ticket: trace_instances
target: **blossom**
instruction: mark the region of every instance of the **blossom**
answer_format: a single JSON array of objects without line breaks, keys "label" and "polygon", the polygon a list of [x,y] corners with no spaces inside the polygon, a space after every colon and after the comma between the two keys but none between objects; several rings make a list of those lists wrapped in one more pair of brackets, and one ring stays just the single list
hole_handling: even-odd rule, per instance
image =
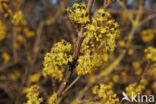
[{"label": "blossom", "polygon": [[5,39],[6,35],[6,31],[7,29],[5,25],[3,24],[1,20],[0,21],[0,41],[4,39]]},{"label": "blossom", "polygon": [[149,47],[144,50],[145,56],[145,58],[148,60],[152,60],[150,61],[156,62],[156,48],[154,48],[150,46],[151,47]]},{"label": "blossom", "polygon": [[114,49],[116,45],[116,40],[119,36],[119,25],[112,19],[110,14],[102,9],[101,9],[97,11],[97,14],[95,18],[92,18],[92,22],[87,24],[86,23],[85,29],[87,30],[82,34],[84,35],[84,39],[82,43],[80,51],[81,53],[78,60],[78,64],[76,68],[77,74],[80,75],[85,75],[91,73],[96,70],[106,62],[107,62],[108,58],[108,53],[106,52],[111,51],[111,53]]},{"label": "blossom", "polygon": [[53,77],[54,78],[59,79],[61,81],[63,77],[63,74],[64,70],[63,65],[67,65],[69,61],[70,63],[72,60],[72,56],[67,54],[71,51],[71,44],[64,40],[62,40],[62,41],[55,44],[54,45],[51,50],[52,51],[48,52],[44,58],[43,65],[44,67],[42,71],[42,74],[45,76],[49,75]]},{"label": "blossom", "polygon": [[25,89],[26,96],[28,99],[26,103],[24,104],[39,104],[43,102],[43,99],[39,97],[39,90],[41,88],[37,85],[33,85],[30,87]]},{"label": "blossom", "polygon": [[22,11],[20,10],[18,11],[14,14],[11,22],[15,25],[24,25],[24,27],[27,23],[25,19],[24,20],[24,15]]},{"label": "blossom", "polygon": [[48,104],[56,104],[56,100],[58,99],[57,93],[55,91],[48,99]]},{"label": "blossom", "polygon": [[140,83],[138,85],[136,82],[128,85],[126,88],[126,93],[130,98],[132,91],[135,98],[136,97],[137,97],[138,94],[142,93],[142,92],[145,88],[145,87],[148,83],[147,79],[143,79],[145,78],[141,79]]},{"label": "blossom", "polygon": [[116,94],[114,93],[112,89],[112,85],[108,84],[104,84],[100,83],[102,84],[97,85],[92,88],[92,93],[96,95],[102,99],[103,103],[108,104],[114,104],[119,103],[119,99],[118,99]]},{"label": "blossom", "polygon": [[146,29],[148,30],[143,30],[141,33],[141,37],[144,43],[145,42],[149,42],[153,40],[155,36],[154,35],[156,32],[156,30],[154,29]]},{"label": "blossom", "polygon": [[86,4],[82,3],[74,3],[72,7],[71,8],[67,8],[67,11],[69,19],[73,21],[74,22],[81,24],[89,22],[89,16],[85,15],[87,14],[86,8]]}]

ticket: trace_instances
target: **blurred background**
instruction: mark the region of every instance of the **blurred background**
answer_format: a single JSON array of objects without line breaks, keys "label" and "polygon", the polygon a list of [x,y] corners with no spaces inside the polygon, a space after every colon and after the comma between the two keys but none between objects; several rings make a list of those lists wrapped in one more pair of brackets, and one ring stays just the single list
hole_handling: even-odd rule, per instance
[{"label": "blurred background", "polygon": [[[49,77],[45,78],[42,76],[41,71],[43,67],[42,63],[46,52],[49,52],[54,43],[64,39],[71,43],[74,43],[77,36],[74,26],[68,18],[66,10],[67,7],[71,7],[73,3],[78,2],[78,3],[83,2],[87,3],[87,0],[0,0],[0,104],[20,104],[27,101],[23,90],[24,88],[36,83],[41,86],[41,93],[42,97],[46,99],[51,95],[53,91],[57,91],[57,87],[54,89],[53,84],[59,87],[59,82]],[[156,47],[156,0],[111,0],[111,3],[105,10],[111,13],[112,17],[119,23],[121,32],[120,37],[117,42],[117,46],[115,52],[111,54],[108,63],[104,66],[108,66],[116,60],[119,62],[113,67],[105,67],[110,69],[110,73],[107,75],[103,75],[95,82],[113,82],[115,86],[115,92],[121,94],[121,92],[128,84],[132,83],[137,80],[145,68],[146,64],[144,58],[144,49],[150,46]],[[85,76],[76,83],[63,99],[61,104],[70,104],[71,100],[76,98],[78,96],[78,92],[84,88],[90,80],[90,75]],[[148,94],[156,94],[156,80],[155,69],[147,75],[148,81],[148,86],[144,92]],[[95,11],[100,8],[103,8],[103,0],[95,0],[94,6],[92,9],[92,15],[94,15]],[[86,92],[86,97],[91,91]],[[100,74],[96,73],[94,76],[98,76]]]}]

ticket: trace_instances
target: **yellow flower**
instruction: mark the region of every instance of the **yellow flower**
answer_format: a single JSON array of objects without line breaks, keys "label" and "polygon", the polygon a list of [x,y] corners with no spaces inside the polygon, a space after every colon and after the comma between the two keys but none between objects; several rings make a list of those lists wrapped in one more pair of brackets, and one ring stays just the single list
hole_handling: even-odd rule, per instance
[{"label": "yellow flower", "polygon": [[56,104],[56,100],[58,99],[57,93],[55,92],[49,97],[48,102],[48,104]]},{"label": "yellow flower", "polygon": [[147,72],[147,74],[155,79],[156,79],[156,73],[155,75],[156,71],[156,66],[155,62],[153,66],[152,64],[152,68]]},{"label": "yellow flower", "polygon": [[17,80],[20,76],[21,74],[17,71],[14,72],[9,75],[9,78],[15,81],[17,81]]},{"label": "yellow flower", "polygon": [[9,62],[10,60],[10,55],[7,53],[3,53],[2,56],[3,60],[4,58],[5,63]]},{"label": "yellow flower", "polygon": [[19,34],[17,36],[17,40],[20,42],[24,42],[25,40],[23,36]]},{"label": "yellow flower", "polygon": [[0,41],[4,39],[5,39],[6,35],[6,29],[7,29],[5,25],[3,24],[1,20],[0,21]]},{"label": "yellow flower", "polygon": [[36,73],[30,76],[30,82],[35,83],[33,82],[38,82],[40,78],[41,74],[40,73]]},{"label": "yellow flower", "polygon": [[122,82],[127,82],[128,78],[127,77],[127,73],[126,72],[122,72],[121,74],[122,78]]},{"label": "yellow flower", "polygon": [[138,75],[140,75],[142,73],[142,69],[140,63],[138,61],[134,61],[132,64],[133,66],[136,70],[135,74]]},{"label": "yellow flower", "polygon": [[24,20],[24,15],[22,11],[20,10],[18,11],[14,14],[11,22],[15,25],[24,25],[25,26],[27,24],[25,18]]},{"label": "yellow flower", "polygon": [[120,77],[118,76],[120,75],[113,75],[113,77],[112,78],[115,83],[119,82]]},{"label": "yellow flower", "polygon": [[108,84],[109,85],[104,84],[100,84],[95,86],[92,88],[92,93],[96,95],[102,99],[103,103],[108,104],[115,104],[119,103],[119,99],[118,99],[116,94],[113,92],[112,87],[112,86]]},{"label": "yellow flower", "polygon": [[78,62],[79,63],[76,68],[77,74],[80,75],[85,75],[91,73],[96,70],[97,70],[100,65],[103,65],[103,62],[106,62],[108,59],[108,55],[106,54],[96,54],[98,53],[91,54],[91,51],[88,50],[85,54],[79,57]]},{"label": "yellow flower", "polygon": [[142,40],[145,42],[149,42],[153,40],[154,39],[154,35],[156,32],[156,30],[154,29],[147,29],[149,30],[144,30],[141,32]]},{"label": "yellow flower", "polygon": [[43,99],[39,97],[39,91],[40,87],[37,85],[33,85],[29,88],[25,88],[24,91],[26,94],[27,99],[28,99],[26,103],[24,104],[41,104],[43,101]]},{"label": "yellow flower", "polygon": [[3,17],[6,18],[12,14],[12,11],[9,7],[9,1],[7,0],[0,0],[0,12]]},{"label": "yellow flower", "polygon": [[156,93],[156,81],[152,83],[151,87]]},{"label": "yellow flower", "polygon": [[151,60],[152,62],[156,62],[156,48],[154,48],[151,46],[149,47],[144,50],[145,56],[145,57],[147,60]]},{"label": "yellow flower", "polygon": [[115,42],[117,38],[118,38],[120,33],[119,30],[119,25],[112,19],[110,14],[103,9],[99,9],[97,12],[97,16],[94,18],[92,18],[92,22],[91,24],[87,24],[86,27],[87,30],[85,34],[86,38],[84,40],[84,44],[88,43],[87,42],[93,46],[97,49],[100,48],[98,49],[109,51],[113,51],[116,45]]},{"label": "yellow flower", "polygon": [[150,89],[146,89],[145,93],[148,95],[151,95],[152,93]]},{"label": "yellow flower", "polygon": [[130,97],[132,92],[133,92],[134,97],[137,97],[137,95],[142,93],[142,92],[145,88],[145,87],[148,83],[147,79],[143,79],[145,78],[141,79],[140,83],[139,84],[135,83],[133,83],[127,86],[129,87],[126,87],[126,92],[129,97]]},{"label": "yellow flower", "polygon": [[130,48],[128,50],[128,55],[130,55],[130,56],[134,54],[134,49]]},{"label": "yellow flower", "polygon": [[28,28],[24,28],[24,32],[27,38],[29,38],[35,36],[35,32],[34,31],[30,31]]},{"label": "yellow flower", "polygon": [[119,47],[120,46],[121,47],[125,47],[125,42],[121,40],[118,42]]},{"label": "yellow flower", "polygon": [[59,81],[61,81],[63,77],[63,74],[64,70],[63,65],[67,65],[69,61],[70,63],[72,60],[72,56],[67,54],[71,51],[71,44],[64,40],[62,40],[62,41],[55,44],[54,45],[51,49],[51,51],[47,53],[45,57],[44,58],[43,65],[44,67],[42,71],[42,74],[45,76],[49,75],[53,77],[54,78],[59,79]]},{"label": "yellow flower", "polygon": [[120,32],[119,31],[119,25],[112,19],[111,18],[110,14],[102,9],[101,9],[97,11],[97,16],[94,18],[92,18],[92,22],[89,24],[88,24],[85,26],[86,30],[83,35],[85,36],[85,37],[82,43],[80,51],[82,53],[79,57],[78,62],[78,66],[77,64],[76,70],[78,75],[85,75],[91,73],[96,70],[106,62],[107,62],[108,58],[108,53],[106,52],[111,51],[111,52],[115,49],[116,43],[115,43],[117,38],[118,38]]},{"label": "yellow flower", "polygon": [[86,15],[87,11],[86,13],[86,4],[82,3],[74,3],[72,7],[73,8],[67,8],[67,11],[69,19],[73,21],[74,22],[81,24],[89,22],[89,16]]}]

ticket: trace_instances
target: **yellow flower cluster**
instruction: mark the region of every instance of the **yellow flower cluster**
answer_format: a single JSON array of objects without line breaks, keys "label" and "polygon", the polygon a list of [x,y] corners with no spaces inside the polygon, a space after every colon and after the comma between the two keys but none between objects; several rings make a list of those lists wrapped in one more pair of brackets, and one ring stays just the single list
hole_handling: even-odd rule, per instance
[{"label": "yellow flower cluster", "polygon": [[106,54],[102,54],[94,53],[94,54],[93,56],[90,50],[87,50],[85,54],[80,56],[78,60],[78,64],[79,63],[76,68],[77,74],[80,75],[85,75],[89,73],[91,73],[96,70],[97,70],[98,67],[104,63],[102,62],[106,62],[108,59],[108,55]]},{"label": "yellow flower cluster", "polygon": [[152,83],[151,87],[156,93],[156,81]]},{"label": "yellow flower cluster", "polygon": [[0,19],[0,41],[4,39],[6,36],[6,32],[7,28],[6,27],[2,22]]},{"label": "yellow flower cluster", "polygon": [[115,40],[119,37],[120,31],[119,32],[119,27],[118,22],[117,24],[113,18],[112,20],[110,13],[107,12],[103,9],[99,9],[97,12],[97,14],[95,18],[92,18],[92,23],[87,25],[86,28],[87,30],[85,34],[84,35],[86,36],[84,42],[85,43],[86,43],[90,44],[86,46],[90,46],[89,45],[91,46],[89,48],[101,49],[101,51],[104,50],[108,50],[113,51],[116,45]]},{"label": "yellow flower cluster", "polygon": [[83,34],[85,37],[83,41],[81,46],[81,50],[80,50],[82,54],[79,58],[78,61],[79,64],[78,65],[76,68],[78,75],[84,75],[92,72],[98,69],[98,67],[102,66],[108,59],[108,56],[107,51],[113,51],[116,45],[115,42],[116,40],[119,36],[119,27],[118,23],[116,23],[112,18],[111,20],[111,15],[107,12],[102,9],[101,9],[97,11],[97,15],[96,17],[92,19],[92,23],[91,24],[87,24],[85,28],[86,28],[86,32]]},{"label": "yellow flower cluster", "polygon": [[14,72],[9,74],[9,78],[14,81],[16,81],[20,78],[21,74],[19,71],[14,71]]},{"label": "yellow flower cluster", "polygon": [[148,71],[148,75],[151,76],[156,79],[156,73],[155,75],[156,71],[156,48],[155,48],[151,46],[149,47],[144,50],[145,56],[146,59],[151,61],[152,62],[152,66],[150,70]]},{"label": "yellow flower cluster", "polygon": [[102,100],[104,104],[118,104],[119,103],[119,99],[118,99],[116,94],[114,93],[112,89],[112,85],[107,84],[109,85],[103,84],[99,84],[101,85],[97,85],[92,88],[92,93],[96,95],[98,95],[98,98],[99,96]]},{"label": "yellow flower cluster", "polygon": [[12,10],[10,9],[8,4],[9,2],[9,0],[0,0],[0,15],[2,13],[4,18],[5,18],[12,14]]},{"label": "yellow flower cluster", "polygon": [[2,59],[3,58],[5,63],[9,62],[11,58],[9,54],[7,53],[3,53],[2,55]]},{"label": "yellow flower cluster", "polygon": [[148,30],[143,30],[141,33],[141,37],[144,42],[149,42],[153,40],[155,36],[154,34],[156,33],[156,29],[146,29]]},{"label": "yellow flower cluster", "polygon": [[34,73],[36,74],[32,74],[29,79],[31,83],[38,82],[40,79],[41,74],[39,73]]},{"label": "yellow flower cluster", "polygon": [[148,70],[148,75],[154,78],[155,80],[156,78],[156,73],[155,75],[156,71],[156,65],[155,63],[149,71]]},{"label": "yellow flower cluster", "polygon": [[136,70],[135,74],[137,75],[141,75],[142,71],[141,65],[138,61],[134,61],[132,64],[132,65]]},{"label": "yellow flower cluster", "polygon": [[11,22],[15,25],[18,26],[20,25],[25,26],[27,23],[25,19],[24,20],[24,15],[22,11],[20,10],[18,11],[14,14]]},{"label": "yellow flower cluster", "polygon": [[63,72],[64,70],[63,65],[67,65],[69,61],[70,63],[72,60],[72,56],[67,54],[71,51],[71,44],[64,40],[60,41],[62,42],[55,43],[50,52],[48,52],[44,58],[43,64],[44,68],[43,68],[42,72],[44,76],[50,75],[54,78],[59,79],[61,81],[63,77]]},{"label": "yellow flower cluster", "polygon": [[155,48],[151,46],[147,48],[144,50],[144,51],[146,59],[152,61],[152,62],[156,62],[156,48]]},{"label": "yellow flower cluster", "polygon": [[26,27],[24,28],[24,32],[27,38],[29,38],[35,36],[35,32],[30,30]]},{"label": "yellow flower cluster", "polygon": [[15,7],[22,2],[20,1],[22,0],[14,0],[13,4],[12,2],[13,7]]},{"label": "yellow flower cluster", "polygon": [[85,14],[87,13],[86,10],[86,4],[82,3],[74,3],[72,6],[72,8],[67,8],[67,11],[69,19],[73,21],[74,22],[81,24],[89,22],[89,16]]},{"label": "yellow flower cluster", "polygon": [[49,97],[48,102],[48,104],[56,104],[56,100],[58,99],[57,93],[55,92]]},{"label": "yellow flower cluster", "polygon": [[43,99],[39,97],[39,91],[40,87],[37,85],[33,85],[29,88],[26,88],[25,90],[26,96],[28,99],[26,103],[24,104],[39,104],[43,102]]},{"label": "yellow flower cluster", "polygon": [[145,87],[148,83],[147,79],[143,78],[143,80],[142,78],[139,84],[135,83],[137,82],[131,84],[127,86],[125,90],[126,90],[126,94],[131,98],[131,95],[133,91],[133,96],[136,97],[137,97],[137,95],[142,93],[142,92],[145,88]]}]

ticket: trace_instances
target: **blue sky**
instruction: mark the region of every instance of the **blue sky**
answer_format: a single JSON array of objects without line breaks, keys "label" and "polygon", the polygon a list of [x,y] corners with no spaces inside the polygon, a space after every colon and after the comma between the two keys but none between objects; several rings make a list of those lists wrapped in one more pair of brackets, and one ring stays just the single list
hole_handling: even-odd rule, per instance
[{"label": "blue sky", "polygon": [[51,0],[53,4],[56,4],[57,2],[57,0]]},{"label": "blue sky", "polygon": [[[152,0],[147,1],[149,0],[146,0],[145,3],[145,8],[149,9],[151,5],[150,6],[150,1]],[[52,3],[55,4],[57,3],[57,0],[51,0]],[[132,4],[130,3],[134,0],[127,0],[127,4]]]}]

